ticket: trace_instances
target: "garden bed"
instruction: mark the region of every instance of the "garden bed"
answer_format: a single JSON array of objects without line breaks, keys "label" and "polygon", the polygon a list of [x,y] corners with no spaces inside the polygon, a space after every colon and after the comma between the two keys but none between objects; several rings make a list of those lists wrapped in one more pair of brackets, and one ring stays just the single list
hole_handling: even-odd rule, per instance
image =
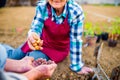
[{"label": "garden bed", "polygon": [[[10,45],[14,47],[18,47],[21,44],[26,40],[27,32],[34,16],[35,11],[35,7],[16,7],[8,8],[9,7],[0,9],[0,17],[1,15],[0,22],[0,41],[1,43],[5,43]],[[119,39],[119,44],[115,47],[114,48],[108,47],[108,44],[105,40],[104,43],[103,49],[101,55],[100,62],[103,68],[107,74],[109,76],[110,76],[113,68],[119,65],[120,65],[120,41]],[[73,72],[69,69],[69,62],[70,64],[69,55],[63,62],[59,63],[57,68],[52,77],[50,80],[88,80],[90,75],[85,76],[83,75],[78,75]],[[117,16],[120,16],[120,7],[116,7],[112,6],[108,7],[98,6],[89,6],[85,5],[87,6],[83,6],[84,11],[90,10],[90,11],[105,15],[113,18]],[[86,63],[84,64],[91,67],[95,67],[95,57],[93,55],[95,46],[91,47],[87,47],[83,48],[83,61]],[[85,21],[91,21],[93,23],[108,24],[109,26],[109,22],[105,19],[101,18],[97,16],[92,15],[88,13],[85,19]],[[83,38],[84,40],[84,37]]]}]

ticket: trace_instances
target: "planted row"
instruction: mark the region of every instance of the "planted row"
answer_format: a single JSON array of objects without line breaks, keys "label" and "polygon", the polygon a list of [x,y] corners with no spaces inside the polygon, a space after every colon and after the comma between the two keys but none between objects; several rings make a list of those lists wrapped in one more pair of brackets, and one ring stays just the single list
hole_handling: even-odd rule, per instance
[{"label": "planted row", "polygon": [[99,43],[100,41],[101,40],[108,41],[108,45],[111,47],[115,47],[117,44],[118,40],[120,37],[120,18],[116,18],[116,21],[112,22],[111,26],[109,26],[102,28],[98,25],[93,25],[92,23],[88,22],[85,23],[84,28],[84,35],[86,39],[86,41],[88,41],[90,46],[91,45],[93,44],[89,42],[91,42],[90,40],[92,40],[92,43],[94,41],[96,40],[96,43]]}]

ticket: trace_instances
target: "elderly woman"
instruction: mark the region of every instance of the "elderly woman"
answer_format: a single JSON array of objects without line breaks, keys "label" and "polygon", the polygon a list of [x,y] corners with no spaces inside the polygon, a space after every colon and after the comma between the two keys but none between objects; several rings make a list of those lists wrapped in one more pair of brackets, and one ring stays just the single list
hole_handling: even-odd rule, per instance
[{"label": "elderly woman", "polygon": [[81,38],[83,29],[83,26],[84,16],[82,8],[73,0],[42,0],[38,2],[36,9],[36,13],[30,29],[28,33],[28,37],[27,40],[23,46],[11,51],[11,53],[8,53],[10,58],[17,59],[23,58],[25,56],[31,56],[35,58],[35,59],[42,58],[55,61],[57,63],[63,61],[68,55],[70,52],[70,61],[71,59],[70,67],[71,69],[79,74],[87,74],[90,72],[92,72],[92,69],[88,67],[87,66],[86,68],[82,62],[81,54],[82,56],[82,42]]},{"label": "elderly woman", "polygon": [[[91,69],[87,67],[83,67],[82,59],[81,56],[82,46],[82,42],[81,38],[83,29],[83,23],[84,17],[82,9],[74,0],[41,0],[38,4],[36,8],[36,14],[32,23],[31,28],[29,31],[28,35],[28,39],[26,45],[28,44],[29,48],[34,51],[27,53],[30,55],[28,56],[33,56],[34,58],[38,58],[40,57],[53,60],[54,61],[57,63],[60,62],[65,59],[69,52],[70,50],[70,57],[71,61],[70,68],[74,71],[80,74],[86,74],[93,71]],[[33,45],[36,41],[37,39],[39,42],[38,46],[38,49],[36,45],[38,44]],[[24,45],[23,52],[26,53],[27,51],[26,49]],[[37,48],[38,50],[36,50]]]}]

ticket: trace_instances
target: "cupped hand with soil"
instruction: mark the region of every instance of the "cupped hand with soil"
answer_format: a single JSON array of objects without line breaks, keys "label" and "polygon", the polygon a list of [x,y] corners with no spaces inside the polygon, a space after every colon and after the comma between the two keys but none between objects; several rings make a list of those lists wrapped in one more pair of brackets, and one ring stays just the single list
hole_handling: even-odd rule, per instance
[{"label": "cupped hand with soil", "polygon": [[29,80],[39,80],[37,79],[41,80],[51,77],[53,73],[57,66],[57,64],[53,61],[49,60],[49,61],[44,60],[46,59],[41,59],[40,57],[40,59],[33,61],[33,66],[36,67],[27,72],[22,75],[26,76]]}]

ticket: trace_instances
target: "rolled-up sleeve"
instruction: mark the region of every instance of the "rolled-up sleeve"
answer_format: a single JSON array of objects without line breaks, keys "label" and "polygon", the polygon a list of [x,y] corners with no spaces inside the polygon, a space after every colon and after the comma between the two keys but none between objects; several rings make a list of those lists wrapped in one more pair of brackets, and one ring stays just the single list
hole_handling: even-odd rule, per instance
[{"label": "rolled-up sleeve", "polygon": [[28,36],[31,32],[35,32],[40,35],[41,35],[43,26],[44,24],[44,20],[42,14],[42,10],[39,5],[38,7],[37,5],[36,9],[36,13],[32,22],[31,27],[28,33]]},{"label": "rolled-up sleeve", "polygon": [[81,70],[81,66],[82,68],[84,64],[82,61],[82,39],[83,25],[84,15],[82,11],[81,14],[78,15],[73,21],[71,26],[70,39],[70,61],[71,59],[70,67],[73,71],[77,72]]}]

